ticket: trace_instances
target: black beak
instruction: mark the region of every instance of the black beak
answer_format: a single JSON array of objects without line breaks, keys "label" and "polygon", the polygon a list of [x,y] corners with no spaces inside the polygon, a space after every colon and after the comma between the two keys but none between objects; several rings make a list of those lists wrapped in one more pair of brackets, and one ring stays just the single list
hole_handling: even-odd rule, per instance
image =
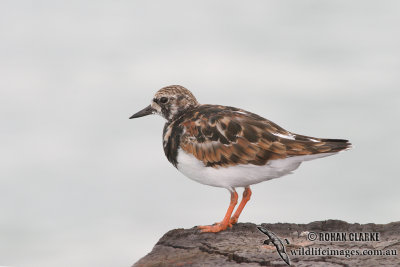
[{"label": "black beak", "polygon": [[149,115],[154,113],[154,109],[153,109],[150,104],[149,106],[148,106],[140,111],[131,116],[129,119],[137,118]]}]

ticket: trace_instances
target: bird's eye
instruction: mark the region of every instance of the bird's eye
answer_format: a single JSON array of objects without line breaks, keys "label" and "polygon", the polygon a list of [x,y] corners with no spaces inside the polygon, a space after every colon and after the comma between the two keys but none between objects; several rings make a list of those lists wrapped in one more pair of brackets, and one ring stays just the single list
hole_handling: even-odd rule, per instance
[{"label": "bird's eye", "polygon": [[168,98],[166,97],[161,97],[160,99],[160,103],[163,103],[164,104],[168,102]]}]

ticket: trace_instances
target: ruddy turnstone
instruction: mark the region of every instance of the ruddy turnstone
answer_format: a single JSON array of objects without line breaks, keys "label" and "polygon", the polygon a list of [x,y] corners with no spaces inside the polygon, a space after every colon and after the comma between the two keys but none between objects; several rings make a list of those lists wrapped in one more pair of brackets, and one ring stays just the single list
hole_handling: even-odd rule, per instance
[{"label": "ruddy turnstone", "polygon": [[[348,140],[318,138],[295,134],[256,114],[237,108],[227,106],[200,104],[189,90],[179,85],[172,85],[160,89],[155,95],[150,105],[130,117],[130,119],[137,118],[152,114],[159,114],[167,120],[163,132],[163,146],[166,157],[179,171],[189,178],[203,184],[228,189],[231,195],[229,207],[222,221],[213,225],[205,226],[197,226],[204,232],[218,232],[226,229],[236,223],[244,207],[251,197],[250,185],[277,178],[290,173],[299,167],[302,162],[335,154],[350,147]],[[232,213],[238,201],[237,187],[244,187],[243,198],[232,217]]]}]

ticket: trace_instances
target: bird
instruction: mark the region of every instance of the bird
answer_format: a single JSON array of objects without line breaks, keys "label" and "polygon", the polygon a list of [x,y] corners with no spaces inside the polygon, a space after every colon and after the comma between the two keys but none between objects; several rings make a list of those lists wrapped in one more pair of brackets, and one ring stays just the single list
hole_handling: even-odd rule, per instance
[{"label": "bird", "polygon": [[[159,89],[155,94],[149,105],[129,118],[133,119],[153,114],[158,114],[166,120],[163,131],[163,150],[169,162],[179,171],[187,177],[201,184],[228,189],[230,196],[230,204],[222,221],[211,225],[197,226],[201,232],[211,232],[216,233],[230,228],[237,223],[239,217],[252,194],[250,186],[286,175],[297,169],[302,162],[333,155],[341,151],[349,149],[351,145],[348,140],[340,139],[319,138],[296,134],[288,131],[271,121],[251,112],[238,108],[220,105],[200,104],[190,90],[180,85],[171,85]],[[233,212],[238,202],[238,195],[235,188],[244,188],[242,199],[234,213]]]},{"label": "bird", "polygon": [[[276,234],[271,231],[268,230],[260,225],[257,226],[257,227],[259,231],[260,231],[266,235],[267,235],[269,239],[264,241],[264,244],[268,244],[272,242],[272,243],[275,247],[279,255],[283,261],[285,261],[286,264],[290,266],[290,259],[286,251],[286,250],[285,246],[281,240]],[[286,238],[285,240],[288,245],[289,243],[287,239]]]}]

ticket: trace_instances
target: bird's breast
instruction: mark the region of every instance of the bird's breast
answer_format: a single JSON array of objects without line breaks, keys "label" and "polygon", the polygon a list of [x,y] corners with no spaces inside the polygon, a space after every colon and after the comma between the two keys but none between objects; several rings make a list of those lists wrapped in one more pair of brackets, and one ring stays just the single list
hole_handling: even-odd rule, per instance
[{"label": "bird's breast", "polygon": [[163,146],[164,152],[169,162],[171,162],[176,168],[177,166],[178,159],[177,161],[178,150],[180,145],[180,140],[183,129],[179,126],[174,126],[174,124],[168,123],[166,123],[164,127],[163,136]]}]

